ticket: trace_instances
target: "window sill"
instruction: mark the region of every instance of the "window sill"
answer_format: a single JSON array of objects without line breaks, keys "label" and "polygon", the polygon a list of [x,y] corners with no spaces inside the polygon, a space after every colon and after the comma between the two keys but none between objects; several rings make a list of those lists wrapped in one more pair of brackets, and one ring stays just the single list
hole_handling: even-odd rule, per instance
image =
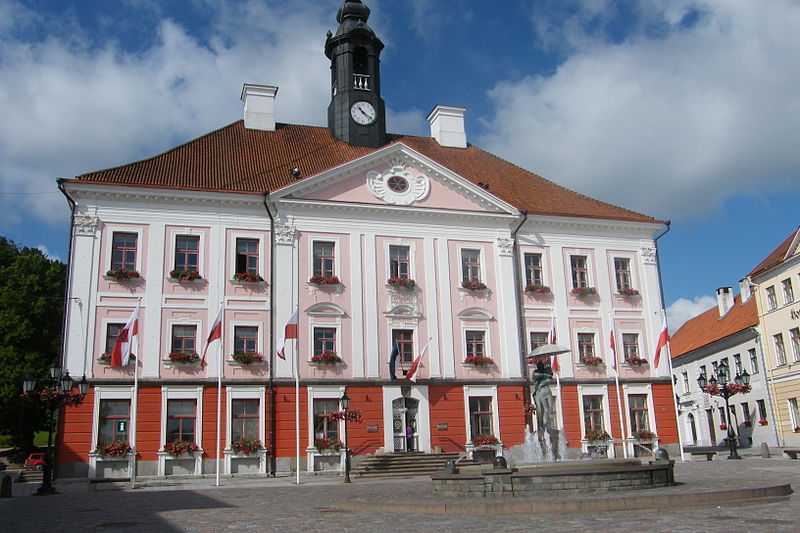
[{"label": "window sill", "polygon": [[167,277],[166,279],[168,283],[183,284],[201,283],[206,281],[203,277],[199,278],[187,280],[178,279],[170,277]]},{"label": "window sill", "polygon": [[225,361],[232,366],[237,366],[246,368],[249,367],[263,367],[267,365],[267,360],[263,361],[248,363],[242,363],[234,360],[230,359]]},{"label": "window sill", "polygon": [[125,283],[144,281],[144,278],[140,276],[139,277],[123,278],[119,278],[112,276],[104,275],[101,277],[105,280],[114,282]]},{"label": "window sill", "polygon": [[234,285],[255,286],[262,286],[267,285],[267,280],[255,281],[250,281],[234,279],[230,279],[230,283]]},{"label": "window sill", "polygon": [[327,363],[307,361],[307,365],[314,367],[322,368],[322,369],[339,367],[340,366],[344,366],[344,361],[340,361],[332,363]]},{"label": "window sill", "polygon": [[180,363],[174,362],[167,358],[168,359],[162,359],[162,362],[166,368],[190,368],[199,367],[200,364],[200,360],[195,361],[186,363]]}]

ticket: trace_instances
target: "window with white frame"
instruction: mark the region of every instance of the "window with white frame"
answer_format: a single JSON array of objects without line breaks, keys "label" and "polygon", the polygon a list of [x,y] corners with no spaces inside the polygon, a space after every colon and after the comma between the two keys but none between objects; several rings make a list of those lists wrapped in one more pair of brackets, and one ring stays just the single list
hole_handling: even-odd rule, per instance
[{"label": "window with white frame", "polygon": [[593,359],[595,356],[595,346],[594,333],[578,333],[578,342],[579,354],[581,362]]},{"label": "window with white frame", "polygon": [[471,439],[484,435],[493,435],[493,424],[492,401],[492,397],[469,397],[470,421],[470,433]]},{"label": "window with white frame", "polygon": [[634,361],[640,359],[639,342],[638,334],[634,333],[623,333],[622,337],[623,339],[623,350],[625,361]]},{"label": "window with white frame", "polygon": [[255,326],[234,326],[234,353],[258,353],[258,332],[259,328]]},{"label": "window with white frame", "polygon": [[481,273],[480,250],[472,249],[461,249],[461,256],[462,282],[481,282]]},{"label": "window with white frame", "polygon": [[735,372],[736,375],[741,375],[743,371],[743,368],[740,354],[734,354],[733,356]]},{"label": "window with white frame", "polygon": [[768,310],[773,310],[777,308],[777,299],[774,285],[766,288],[766,292],[767,306]]},{"label": "window with white frame", "polygon": [[726,412],[724,407],[718,407],[718,411],[721,425],[722,424],[727,424],[727,419]]},{"label": "window with white frame", "polygon": [[638,431],[650,430],[649,423],[648,398],[646,394],[631,394],[628,396],[628,400],[630,423],[630,429],[632,434]]},{"label": "window with white frame", "polygon": [[618,293],[633,288],[630,266],[630,258],[614,258],[615,281]]},{"label": "window with white frame", "polygon": [[604,431],[603,395],[585,395],[582,397],[583,409],[584,435],[592,431]]},{"label": "window with white frame", "polygon": [[465,333],[466,357],[483,357],[486,355],[485,336],[485,332],[480,330],[467,330]]},{"label": "window with white frame", "polygon": [[707,376],[706,367],[705,365],[700,365],[699,368],[699,375],[702,375]]},{"label": "window with white frame", "polygon": [[798,406],[798,398],[788,398],[789,410],[792,427],[797,429],[800,425],[800,412]]},{"label": "window with white frame", "polygon": [[588,260],[587,256],[581,255],[574,255],[570,257],[572,281],[572,288],[584,288],[589,287],[588,266]]},{"label": "window with white frame", "polygon": [[101,399],[99,402],[99,415],[97,441],[98,444],[106,444],[118,441],[129,442],[130,404],[130,399]]},{"label": "window with white frame", "polygon": [[389,245],[389,278],[396,278],[409,279],[411,275],[410,270],[410,246]]},{"label": "window with white frame", "polygon": [[548,344],[549,338],[548,340],[549,334],[548,332],[530,332],[530,352],[541,346]]},{"label": "window with white frame", "polygon": [[543,285],[542,254],[540,253],[524,253],[524,260],[525,280],[527,285],[539,286]]},{"label": "window with white frame", "polygon": [[392,342],[398,346],[398,360],[402,363],[412,363],[414,358],[413,343],[413,330],[403,329],[392,330]]},{"label": "window with white frame", "polygon": [[789,277],[781,282],[782,283],[782,287],[784,302],[785,304],[789,304],[794,301],[794,297],[793,293],[792,282]]},{"label": "window with white frame", "polygon": [[759,414],[759,420],[767,420],[767,411],[765,402],[763,399],[759,399],[758,401],[757,399],[757,403]]},{"label": "window with white frame", "polygon": [[121,269],[128,270],[136,270],[136,261],[138,234],[126,232],[113,232],[112,239],[111,270],[116,270]]},{"label": "window with white frame", "polygon": [[752,421],[752,414],[750,411],[748,402],[744,402],[740,405],[742,406],[743,418],[743,422],[744,422],[749,425]]},{"label": "window with white frame", "polygon": [[790,330],[791,342],[792,349],[793,355],[793,360],[796,362],[800,361],[800,328],[795,327]]},{"label": "window with white frame", "polygon": [[756,349],[748,349],[748,353],[750,361],[751,370],[750,374],[755,374],[759,373],[759,367],[757,354]]},{"label": "window with white frame", "polygon": [[106,323],[106,328],[105,349],[104,354],[112,354],[115,345],[125,325],[126,324],[120,323]]},{"label": "window with white frame", "polygon": [[254,440],[259,439],[259,428],[260,416],[259,409],[260,403],[259,399],[231,399],[231,443],[241,439]]},{"label": "window with white frame", "polygon": [[689,393],[690,391],[688,372],[682,372],[683,392],[685,393]]},{"label": "window with white frame", "polygon": [[235,274],[259,274],[259,240],[251,238],[236,238],[236,255]]},{"label": "window with white frame", "polygon": [[313,399],[314,430],[314,439],[329,439],[335,442],[339,440],[339,425],[337,420],[331,419],[328,415],[332,412],[339,410],[339,399]]},{"label": "window with white frame", "polygon": [[313,275],[331,277],[336,275],[335,266],[335,243],[331,242],[313,242]]},{"label": "window with white frame", "polygon": [[200,237],[197,235],[177,235],[175,243],[174,270],[183,271],[187,272],[192,271],[196,272],[199,271],[199,255]]},{"label": "window with white frame", "polygon": [[776,360],[778,366],[787,364],[786,354],[785,349],[782,332],[773,336],[774,345],[776,354]]},{"label": "window with white frame", "polygon": [[197,329],[196,325],[173,325],[172,328],[171,345],[170,349],[172,353],[185,353],[192,354],[196,353],[196,339]]},{"label": "window with white frame", "polygon": [[197,401],[193,399],[169,399],[167,402],[167,415],[166,442],[185,441],[192,443],[195,442],[196,423],[197,415],[196,411]]},{"label": "window with white frame", "polygon": [[313,355],[318,356],[325,352],[329,352],[336,353],[336,328],[324,327],[315,327],[313,330]]}]

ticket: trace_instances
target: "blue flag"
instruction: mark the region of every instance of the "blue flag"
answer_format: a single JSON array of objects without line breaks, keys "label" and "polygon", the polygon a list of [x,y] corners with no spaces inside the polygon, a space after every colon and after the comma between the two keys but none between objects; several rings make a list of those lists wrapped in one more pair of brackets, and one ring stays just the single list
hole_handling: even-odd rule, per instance
[{"label": "blue flag", "polygon": [[395,374],[395,370],[396,360],[399,353],[399,347],[396,341],[392,347],[391,353],[390,354],[388,363],[389,367],[389,376],[391,381],[395,381],[397,379]]}]

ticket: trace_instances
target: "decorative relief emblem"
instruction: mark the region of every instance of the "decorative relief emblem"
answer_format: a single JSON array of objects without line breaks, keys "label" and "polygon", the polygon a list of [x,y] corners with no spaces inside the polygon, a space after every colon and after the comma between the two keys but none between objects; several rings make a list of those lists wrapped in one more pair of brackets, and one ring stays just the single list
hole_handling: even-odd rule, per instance
[{"label": "decorative relief emblem", "polygon": [[280,224],[275,224],[275,234],[276,244],[285,245],[293,245],[296,231],[296,227],[295,226]]},{"label": "decorative relief emblem", "polygon": [[650,265],[656,265],[657,252],[656,248],[649,243],[643,243],[640,249],[640,253],[642,258],[643,264]]},{"label": "decorative relief emblem", "polygon": [[501,256],[511,256],[513,253],[513,246],[514,242],[513,239],[502,237],[498,237],[497,241],[497,245],[499,252]]},{"label": "decorative relief emblem", "polygon": [[430,188],[429,178],[424,175],[414,175],[408,171],[406,166],[398,160],[392,162],[391,166],[383,172],[371,171],[367,173],[367,184],[374,196],[390,204],[397,205],[409,205],[424,198],[428,195]]},{"label": "decorative relief emblem", "polygon": [[74,216],[73,222],[74,234],[77,236],[94,236],[98,225],[99,220],[96,216],[78,214]]}]

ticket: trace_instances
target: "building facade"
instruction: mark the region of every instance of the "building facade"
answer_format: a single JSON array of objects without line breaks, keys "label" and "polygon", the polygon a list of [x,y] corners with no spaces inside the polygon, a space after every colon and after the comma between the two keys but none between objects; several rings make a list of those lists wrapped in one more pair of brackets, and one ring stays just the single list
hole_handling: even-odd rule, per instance
[{"label": "building facade", "polygon": [[[247,84],[242,91],[245,118],[155,157],[62,181],[60,186],[74,208],[64,366],[74,375],[86,374],[92,385],[83,406],[66,409],[60,423],[59,464],[61,475],[113,477],[209,473],[219,458],[225,474],[336,470],[342,468],[345,423],[333,417],[345,392],[362,420],[346,424],[354,459],[374,453],[455,451],[470,453],[489,437],[496,454],[523,443],[531,424],[529,351],[554,339],[572,351],[558,357],[557,383],[553,385],[558,425],[572,457],[591,450],[586,432],[604,429],[614,440],[607,453],[615,457],[639,454],[634,432],[648,429],[658,436],[643,447],[663,446],[675,454],[678,438],[668,361],[654,369],[651,359],[663,318],[654,235],[664,228],[661,221],[576,194],[467,143],[463,107],[437,106],[430,114],[431,137],[386,134],[378,61],[382,44],[367,24],[369,11],[361,2],[344,2],[337,15],[338,29],[324,44],[333,69],[328,128],[276,123],[277,87]],[[139,310],[134,363],[126,367],[109,367],[108,356],[134,309]],[[134,451],[119,458],[101,454],[100,443],[127,441]],[[276,354],[286,322],[297,312],[297,338],[286,341],[282,359]],[[180,440],[198,448],[176,457],[169,449]],[[221,338],[207,343],[216,316],[221,315]],[[611,365],[611,335],[619,351],[619,365]],[[405,377],[416,359],[421,361],[414,381]],[[257,441],[255,451],[242,450],[241,443]]]}]

